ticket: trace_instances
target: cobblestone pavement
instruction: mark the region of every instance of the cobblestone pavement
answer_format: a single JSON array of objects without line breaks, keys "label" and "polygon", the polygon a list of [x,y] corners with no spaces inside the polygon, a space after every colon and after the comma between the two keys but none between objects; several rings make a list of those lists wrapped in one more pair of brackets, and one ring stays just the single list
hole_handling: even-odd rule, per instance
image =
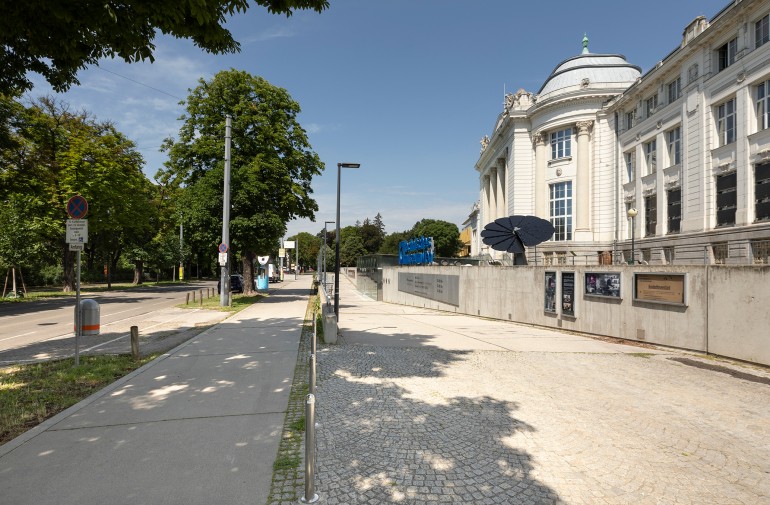
[{"label": "cobblestone pavement", "polygon": [[770,504],[770,387],[767,370],[745,369],[761,381],[753,381],[689,365],[689,362],[714,363],[697,357],[680,363],[682,352],[611,354],[444,350],[426,346],[407,348],[347,345],[319,348],[317,409],[319,422],[316,488],[323,504],[584,504]]}]

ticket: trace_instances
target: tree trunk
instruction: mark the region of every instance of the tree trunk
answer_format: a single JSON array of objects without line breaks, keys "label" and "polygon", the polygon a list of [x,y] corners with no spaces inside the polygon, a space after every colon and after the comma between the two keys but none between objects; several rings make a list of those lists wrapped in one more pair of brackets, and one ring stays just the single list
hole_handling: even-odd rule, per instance
[{"label": "tree trunk", "polygon": [[69,251],[69,245],[65,243],[63,249],[63,292],[70,292],[75,290],[75,253]]},{"label": "tree trunk", "polygon": [[252,252],[244,252],[242,255],[242,268],[244,280],[244,294],[252,295],[255,293],[254,288],[254,271],[253,267],[255,254]]},{"label": "tree trunk", "polygon": [[143,260],[139,259],[136,259],[135,262],[134,274],[133,285],[141,285],[143,282]]}]

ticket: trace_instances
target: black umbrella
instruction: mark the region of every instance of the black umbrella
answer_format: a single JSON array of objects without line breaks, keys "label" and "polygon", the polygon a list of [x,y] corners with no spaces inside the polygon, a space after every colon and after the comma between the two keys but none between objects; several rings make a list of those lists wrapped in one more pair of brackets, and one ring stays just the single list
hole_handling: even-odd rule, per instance
[{"label": "black umbrella", "polygon": [[533,216],[525,216],[515,215],[498,219],[486,225],[481,234],[483,243],[490,246],[495,250],[516,253],[524,253],[524,246],[534,246],[551,238],[555,230],[553,226],[549,221]]}]

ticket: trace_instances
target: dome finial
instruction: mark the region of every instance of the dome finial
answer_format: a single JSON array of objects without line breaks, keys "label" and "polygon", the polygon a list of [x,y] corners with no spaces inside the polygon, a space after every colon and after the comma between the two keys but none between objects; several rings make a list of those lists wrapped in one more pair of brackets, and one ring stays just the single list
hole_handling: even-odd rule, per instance
[{"label": "dome finial", "polygon": [[584,33],[584,37],[582,41],[582,47],[583,45],[582,54],[589,54],[588,44],[589,40],[586,34],[587,33]]}]

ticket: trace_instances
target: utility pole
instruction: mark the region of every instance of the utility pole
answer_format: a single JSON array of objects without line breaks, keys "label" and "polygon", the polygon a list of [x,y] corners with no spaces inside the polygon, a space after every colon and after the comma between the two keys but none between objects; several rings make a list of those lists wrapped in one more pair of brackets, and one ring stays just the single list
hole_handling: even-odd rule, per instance
[{"label": "utility pole", "polygon": [[230,161],[231,155],[230,151],[231,147],[231,115],[226,115],[225,150],[224,185],[223,210],[222,244],[227,245],[227,261],[221,268],[220,291],[220,306],[224,307],[229,306],[230,286],[229,265],[231,256],[229,246],[230,194]]}]

